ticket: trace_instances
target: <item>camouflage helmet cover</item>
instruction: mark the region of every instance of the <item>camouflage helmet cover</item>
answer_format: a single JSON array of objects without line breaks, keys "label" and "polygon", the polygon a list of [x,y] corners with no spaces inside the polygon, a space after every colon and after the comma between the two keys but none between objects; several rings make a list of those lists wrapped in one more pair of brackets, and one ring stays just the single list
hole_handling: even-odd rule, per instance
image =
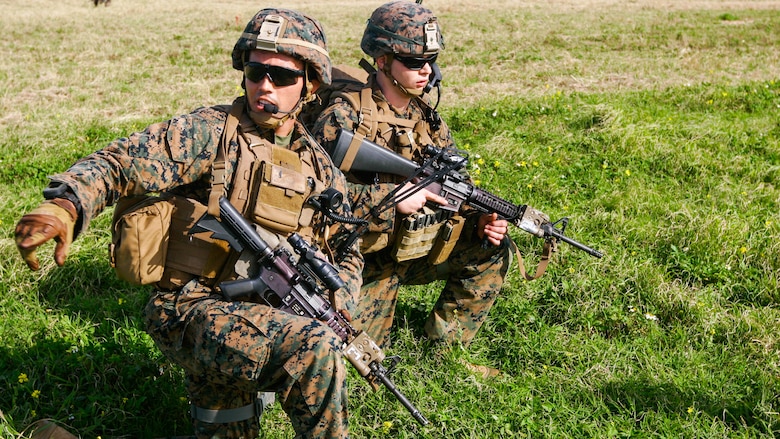
[{"label": "camouflage helmet cover", "polygon": [[288,55],[301,60],[316,71],[319,80],[324,86],[331,83],[331,61],[328,53],[326,38],[321,24],[315,19],[299,12],[290,9],[262,9],[249,21],[243,33],[234,46],[232,53],[232,64],[235,69],[243,71],[246,52],[257,49]]},{"label": "camouflage helmet cover", "polygon": [[408,55],[431,55],[437,53],[444,48],[444,41],[436,18],[431,11],[420,4],[407,0],[397,0],[385,4],[376,9],[368,20],[361,43],[361,49],[368,55],[374,58],[390,53]]}]

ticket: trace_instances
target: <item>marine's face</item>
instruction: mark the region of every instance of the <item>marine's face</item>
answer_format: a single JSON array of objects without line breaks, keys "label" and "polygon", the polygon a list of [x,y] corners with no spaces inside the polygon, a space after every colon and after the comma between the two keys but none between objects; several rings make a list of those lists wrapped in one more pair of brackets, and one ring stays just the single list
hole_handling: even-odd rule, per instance
[{"label": "marine's face", "polygon": [[[254,66],[254,73],[266,73],[261,75],[254,76],[250,79],[246,72],[250,71],[245,67],[245,81],[247,99],[252,109],[257,112],[264,112],[267,104],[275,106],[281,112],[289,112],[294,108],[301,97],[304,85],[303,70],[305,66],[303,62],[290,56],[261,50],[252,50],[247,65]],[[260,66],[250,63],[258,63],[266,66]],[[270,65],[270,70],[264,67]]]},{"label": "marine's face", "polygon": [[[396,80],[403,88],[410,91],[414,90],[421,94],[429,79],[432,69],[429,62],[423,63],[421,67],[417,65],[412,68],[407,67],[401,60],[394,58],[390,65],[390,76]],[[381,69],[383,67],[378,64]]]}]

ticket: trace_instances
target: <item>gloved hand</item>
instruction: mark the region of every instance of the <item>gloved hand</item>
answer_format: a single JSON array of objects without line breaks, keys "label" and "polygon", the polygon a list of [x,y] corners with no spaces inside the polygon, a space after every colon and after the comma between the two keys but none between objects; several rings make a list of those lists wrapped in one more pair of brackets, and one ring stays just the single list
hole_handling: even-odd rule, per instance
[{"label": "gloved hand", "polygon": [[17,247],[29,268],[33,270],[38,270],[40,266],[36,253],[36,248],[53,238],[56,242],[54,258],[58,266],[63,266],[72,240],[77,214],[76,208],[71,201],[59,198],[52,200],[48,200],[44,202],[31,212],[23,216],[17,224],[15,231],[15,239]]}]

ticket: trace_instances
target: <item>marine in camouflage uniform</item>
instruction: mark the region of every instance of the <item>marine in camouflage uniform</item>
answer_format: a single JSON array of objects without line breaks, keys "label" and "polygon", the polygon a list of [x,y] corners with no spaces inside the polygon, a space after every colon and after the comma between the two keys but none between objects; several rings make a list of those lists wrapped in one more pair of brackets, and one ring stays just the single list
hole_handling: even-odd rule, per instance
[{"label": "marine in camouflage uniform", "polygon": [[[48,239],[56,239],[55,261],[62,266],[70,243],[103,209],[129,197],[157,192],[179,195],[207,205],[216,161],[220,160],[221,137],[226,134],[227,140],[223,150],[226,174],[235,178],[226,180],[226,188],[232,202],[241,200],[237,172],[233,173],[241,161],[257,157],[238,157],[250,150],[258,157],[269,157],[268,151],[279,147],[293,152],[302,163],[307,162],[320,189],[330,186],[346,194],[346,179],[333,165],[327,153],[312,140],[295,117],[318,85],[330,83],[331,65],[322,28],[316,20],[294,11],[279,9],[263,9],[253,17],[233,49],[233,67],[243,72],[246,95],[230,105],[201,108],[117,140],[76,163],[65,172],[52,177],[45,202],[18,222],[15,241],[23,257],[32,270],[40,267],[34,250]],[[253,438],[258,436],[257,400],[259,392],[273,391],[291,420],[298,438],[342,438],[348,436],[345,364],[340,353],[341,339],[321,321],[289,314],[263,304],[246,301],[227,301],[213,289],[216,279],[178,272],[158,283],[144,311],[147,330],[163,353],[186,370],[188,392],[193,408],[193,424],[197,437]],[[340,308],[353,312],[354,297],[361,282],[362,257],[355,248],[339,263],[340,275],[348,287],[340,289]],[[328,225],[319,213],[314,213],[311,222],[297,231],[324,250]],[[237,115],[237,127],[226,133],[229,114]],[[232,265],[226,263],[226,279],[239,277]],[[282,242],[286,232],[267,230]],[[344,233],[333,234],[334,246]]]},{"label": "marine in camouflage uniform", "polygon": [[[354,173],[348,173],[350,193],[356,216],[370,218],[369,233],[363,238],[365,263],[361,296],[354,324],[382,344],[386,344],[393,319],[399,287],[403,285],[421,285],[444,279],[446,283],[425,324],[426,335],[433,340],[470,342],[486,318],[501,288],[512,258],[506,235],[507,223],[493,215],[465,212],[466,221],[461,236],[447,260],[435,265],[425,257],[396,263],[392,247],[401,222],[412,212],[421,209],[426,202],[445,204],[442,198],[423,189],[410,199],[411,208],[400,203],[378,215],[368,213],[403,181],[402,177],[379,173]],[[443,148],[455,147],[449,129],[432,108],[429,95],[422,93],[436,59],[444,44],[436,17],[426,8],[413,2],[401,0],[384,4],[375,10],[368,21],[361,43],[361,49],[375,60],[377,71],[369,75],[368,84],[377,111],[360,102],[361,109],[353,107],[361,94],[348,98],[337,95],[312,126],[312,134],[328,151],[332,151],[341,128],[358,133],[364,128],[364,137],[421,164],[421,148],[430,144]],[[493,245],[482,246],[483,238]],[[370,118],[373,125],[366,129]]]}]

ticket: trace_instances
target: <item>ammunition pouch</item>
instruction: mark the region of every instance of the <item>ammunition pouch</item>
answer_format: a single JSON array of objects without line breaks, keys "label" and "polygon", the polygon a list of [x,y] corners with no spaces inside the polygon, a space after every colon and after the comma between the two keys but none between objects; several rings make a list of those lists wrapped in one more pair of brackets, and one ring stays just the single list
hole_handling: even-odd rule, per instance
[{"label": "ammunition pouch", "polygon": [[398,262],[416,259],[428,255],[428,261],[435,265],[439,264],[448,258],[458,239],[466,219],[458,215],[450,217],[450,212],[439,209],[434,210],[425,206],[421,212],[406,216],[401,222],[399,229],[396,233],[396,237],[391,256]]},{"label": "ammunition pouch", "polygon": [[429,263],[433,265],[438,265],[446,261],[449,257],[457,242],[460,237],[466,221],[466,218],[460,215],[455,215],[444,222],[439,230],[439,233],[428,256]]}]

